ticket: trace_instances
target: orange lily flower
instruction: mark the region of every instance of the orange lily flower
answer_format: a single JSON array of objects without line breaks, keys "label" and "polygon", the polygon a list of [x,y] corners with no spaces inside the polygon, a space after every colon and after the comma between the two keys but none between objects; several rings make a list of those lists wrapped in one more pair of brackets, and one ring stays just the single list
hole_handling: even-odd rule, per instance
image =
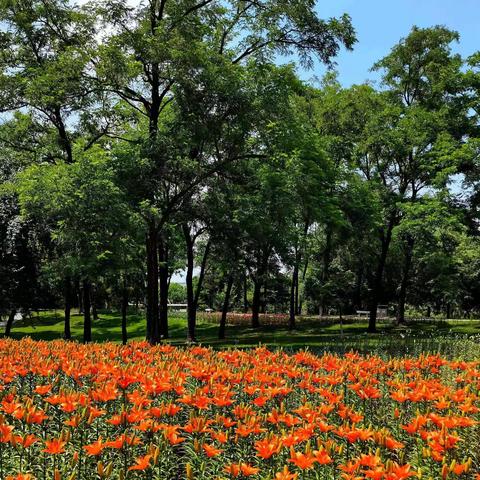
[{"label": "orange lily flower", "polygon": [[295,473],[291,473],[286,465],[285,465],[282,471],[276,473],[275,476],[275,480],[296,480],[299,474]]},{"label": "orange lily flower", "polygon": [[298,467],[302,469],[302,470],[311,468],[317,460],[315,456],[310,452],[306,454],[300,452],[296,452],[292,450],[291,455],[288,461],[294,463]]},{"label": "orange lily flower", "polygon": [[45,446],[46,448],[42,451],[49,454],[56,455],[60,454],[65,452],[65,448],[66,442],[59,439],[53,439],[51,440],[46,440],[45,442]]},{"label": "orange lily flower", "polygon": [[223,450],[216,448],[212,445],[205,444],[204,443],[203,448],[205,452],[208,457],[214,457],[218,455],[223,452]]},{"label": "orange lily flower", "polygon": [[129,467],[128,470],[131,471],[142,471],[147,469],[150,468],[150,460],[152,459],[152,455],[148,454],[147,455],[140,457],[136,458],[135,461],[135,465]]},{"label": "orange lily flower", "polygon": [[87,454],[93,456],[97,456],[101,454],[104,449],[106,444],[102,442],[102,437],[99,437],[96,442],[92,443],[93,444],[86,445],[83,447]]}]

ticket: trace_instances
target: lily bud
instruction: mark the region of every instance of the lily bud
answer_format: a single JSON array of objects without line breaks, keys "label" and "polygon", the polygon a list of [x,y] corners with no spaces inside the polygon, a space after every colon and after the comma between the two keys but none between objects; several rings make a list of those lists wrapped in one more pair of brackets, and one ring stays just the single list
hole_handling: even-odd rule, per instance
[{"label": "lily bud", "polygon": [[187,480],[192,480],[194,479],[192,467],[191,467],[190,463],[187,463],[186,466],[186,476]]},{"label": "lily bud", "polygon": [[109,463],[105,469],[104,474],[105,478],[109,477],[111,474],[113,470],[113,462],[109,462]]},{"label": "lily bud", "polygon": [[153,464],[156,465],[157,465],[160,452],[160,448],[161,447],[157,446],[153,454]]}]

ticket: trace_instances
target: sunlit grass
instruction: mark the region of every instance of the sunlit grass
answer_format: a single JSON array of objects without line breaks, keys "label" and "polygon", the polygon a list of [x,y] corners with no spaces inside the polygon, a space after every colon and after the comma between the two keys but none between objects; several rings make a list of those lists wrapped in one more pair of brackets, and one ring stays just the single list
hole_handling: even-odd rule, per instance
[{"label": "sunlit grass", "polygon": [[[340,352],[352,349],[375,352],[382,351],[399,355],[424,351],[438,352],[444,354],[461,355],[469,349],[471,355],[480,356],[480,320],[459,320],[417,321],[398,328],[391,322],[380,321],[377,334],[366,334],[367,321],[341,322],[315,318],[299,319],[295,331],[289,331],[286,327],[276,326],[263,326],[258,329],[253,329],[248,326],[228,325],[225,340],[218,340],[218,325],[199,314],[197,333],[198,342],[216,347],[246,347],[260,344],[290,348],[302,348],[307,346],[316,350],[327,350]],[[33,314],[31,318],[15,323],[12,330],[12,337],[17,338],[28,336],[40,340],[53,340],[63,337],[63,311],[53,311]],[[121,338],[121,318],[118,312],[100,312],[99,319],[93,321],[93,339],[98,342],[109,341],[119,342]],[[184,344],[187,334],[185,313],[173,312],[169,321],[169,337],[168,342],[176,345]],[[128,335],[130,340],[141,340],[145,338],[145,318],[143,312],[130,312],[128,316]],[[72,340],[82,341],[83,329],[83,316],[75,313],[71,317]]]}]

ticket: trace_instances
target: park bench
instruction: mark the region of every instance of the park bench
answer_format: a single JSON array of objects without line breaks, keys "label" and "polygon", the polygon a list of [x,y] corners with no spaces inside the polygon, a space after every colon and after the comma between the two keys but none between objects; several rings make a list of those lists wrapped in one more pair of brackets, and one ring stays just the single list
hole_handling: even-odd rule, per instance
[{"label": "park bench", "polygon": [[[380,318],[384,318],[388,316],[388,307],[385,305],[379,305],[377,309],[377,317]],[[368,317],[370,315],[370,311],[368,310],[357,310],[356,312],[357,316],[361,317],[366,316]]]},{"label": "park bench", "polygon": [[186,310],[188,306],[187,304],[181,303],[168,303],[168,308],[175,309],[180,309],[180,310],[184,309]]}]

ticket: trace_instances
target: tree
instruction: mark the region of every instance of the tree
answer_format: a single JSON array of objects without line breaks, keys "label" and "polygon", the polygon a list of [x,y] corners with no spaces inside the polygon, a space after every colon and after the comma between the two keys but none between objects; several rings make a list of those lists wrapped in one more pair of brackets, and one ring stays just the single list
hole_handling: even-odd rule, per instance
[{"label": "tree", "polygon": [[208,215],[207,220],[211,250],[210,270],[206,272],[205,283],[212,285],[219,298],[223,292],[223,298],[220,302],[221,316],[218,333],[218,339],[224,339],[226,335],[226,326],[227,316],[232,304],[231,296],[234,285],[244,278],[246,269],[243,254],[243,248],[245,244],[245,233],[240,222],[241,208],[241,192],[237,175],[241,175],[243,171],[243,164],[238,166],[232,165],[222,175],[218,175],[214,181],[215,188],[211,188],[205,199],[205,211]]},{"label": "tree", "polygon": [[[399,248],[404,251],[396,257],[400,264],[400,280],[397,293],[398,301],[396,320],[400,324],[405,322],[405,306],[410,283],[410,272],[414,271],[417,277],[426,283],[429,292],[424,292],[423,288],[416,287],[425,294],[421,301],[426,302],[432,301],[438,305],[440,300],[447,305],[454,300],[450,295],[451,290],[443,280],[440,284],[441,288],[437,289],[438,281],[442,277],[453,286],[453,290],[459,291],[455,270],[455,250],[464,230],[459,212],[455,210],[450,196],[446,191],[438,192],[435,196],[427,194],[423,196],[415,202],[407,202],[402,205],[401,222],[395,228],[393,234],[393,242],[398,244]],[[441,257],[447,257],[442,259],[442,266],[435,266],[429,262],[439,262]],[[437,269],[436,274],[430,269]],[[429,273],[425,279],[425,271]]]},{"label": "tree", "polygon": [[[376,330],[376,314],[379,301],[382,296],[382,280],[394,227],[401,221],[399,207],[402,202],[416,202],[426,189],[443,187],[456,169],[454,152],[460,147],[465,127],[468,123],[468,112],[463,103],[456,100],[458,90],[462,61],[460,57],[451,53],[450,43],[458,39],[458,34],[443,27],[421,29],[414,27],[408,37],[400,41],[385,58],[375,64],[374,69],[383,71],[383,83],[387,90],[380,95],[380,110],[366,126],[365,135],[359,149],[359,165],[367,181],[377,181],[385,210],[385,220],[380,229],[381,250],[373,277],[370,304],[369,332]],[[414,238],[407,235],[401,292],[401,296],[409,274]]]},{"label": "tree", "polygon": [[90,295],[92,281],[105,273],[120,270],[124,275],[128,266],[128,259],[134,256],[137,246],[139,228],[135,214],[129,208],[123,193],[115,183],[115,173],[109,164],[109,154],[99,146],[94,147],[85,152],[82,143],[74,146],[73,153],[78,160],[73,163],[59,163],[52,165],[33,165],[20,174],[18,182],[19,201],[25,215],[34,218],[41,222],[46,221],[50,223],[53,238],[65,255],[59,260],[62,264],[62,270],[70,272],[71,276],[82,279],[84,310],[84,342],[91,341]]},{"label": "tree", "polygon": [[[302,62],[309,66],[313,55],[328,63],[342,44],[350,49],[356,38],[348,16],[324,21],[318,18],[311,3],[295,0],[281,2],[255,2],[233,1],[221,4],[215,1],[194,3],[184,0],[172,2],[151,0],[146,4],[133,9],[118,1],[108,2],[95,11],[107,33],[97,49],[89,79],[104,91],[114,93],[143,118],[148,125],[143,140],[143,157],[148,160],[149,172],[141,204],[150,214],[143,214],[148,230],[146,241],[147,263],[147,338],[152,342],[157,342],[161,333],[158,314],[158,255],[157,240],[172,213],[204,179],[238,156],[224,151],[220,157],[211,155],[209,137],[202,139],[192,136],[193,142],[182,146],[183,155],[171,144],[169,134],[173,129],[162,127],[168,122],[169,106],[182,106],[181,98],[203,97],[209,91],[203,117],[216,119],[214,133],[233,123],[232,110],[228,108],[229,115],[217,115],[219,97],[215,97],[215,81],[224,78],[225,72],[240,72],[243,65],[251,58],[258,63],[268,62],[277,54],[298,53]],[[194,174],[179,185],[173,181],[180,157],[194,168]],[[212,124],[201,122],[205,126]]]},{"label": "tree", "polygon": [[[74,144],[79,135],[84,135],[84,142],[77,152],[87,151],[106,131],[99,117],[111,117],[102,100],[102,96],[90,83],[86,82],[83,73],[90,58],[87,53],[94,43],[94,26],[90,16],[62,0],[26,2],[3,2],[0,6],[1,37],[3,46],[0,56],[0,112],[12,112],[13,116],[9,122],[11,129],[3,129],[1,144],[29,156],[29,163],[49,163],[64,162],[69,165],[75,162]],[[65,337],[70,338],[69,319],[70,315],[72,278],[66,270],[64,276],[65,308]],[[31,141],[26,143],[25,133]]]},{"label": "tree", "polygon": [[289,250],[284,257],[284,262],[292,267],[291,275],[289,317],[289,329],[295,329],[295,320],[299,307],[299,276],[302,262],[307,262],[307,255],[308,235],[312,226],[318,226],[319,223],[335,217],[335,205],[336,198],[332,194],[336,182],[339,178],[335,179],[333,166],[326,155],[322,147],[321,139],[311,128],[303,132],[294,131],[296,139],[291,146],[292,151],[286,163],[287,183],[292,194],[291,199],[293,205],[288,228],[290,229]]},{"label": "tree", "polygon": [[6,122],[0,126],[0,138],[8,139],[0,152],[0,316],[7,316],[6,335],[9,336],[17,310],[21,309],[24,315],[28,315],[30,310],[44,306],[49,302],[53,303],[57,300],[48,290],[41,266],[51,253],[51,246],[48,241],[48,236],[41,226],[29,220],[22,218],[17,196],[12,184],[18,172],[23,170],[32,161],[26,150],[10,147],[9,140],[13,144],[22,137],[21,144],[27,147],[33,139],[29,132],[30,121],[23,115],[16,115],[15,119]]}]

